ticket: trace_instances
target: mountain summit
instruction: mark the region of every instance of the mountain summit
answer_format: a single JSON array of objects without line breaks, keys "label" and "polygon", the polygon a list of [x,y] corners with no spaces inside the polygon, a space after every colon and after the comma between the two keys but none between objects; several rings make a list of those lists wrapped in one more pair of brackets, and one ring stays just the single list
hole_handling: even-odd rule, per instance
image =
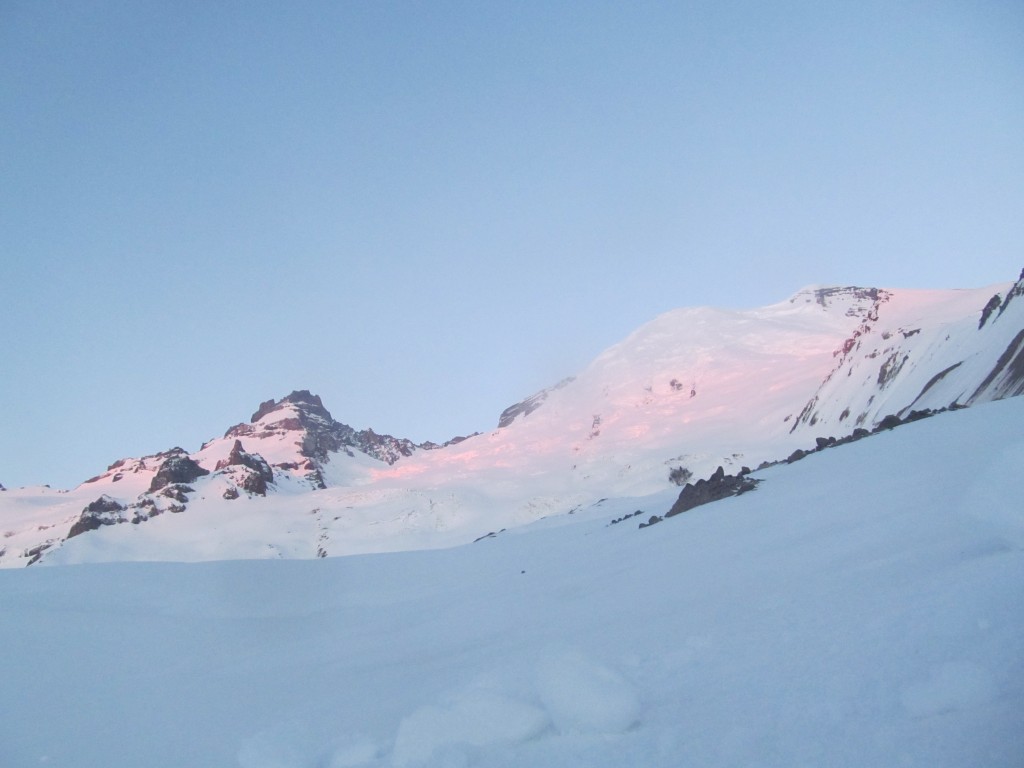
[{"label": "mountain summit", "polygon": [[248,423],[238,424],[192,453],[179,448],[146,457],[122,459],[70,492],[33,487],[0,492],[0,566],[134,559],[296,558],[446,546],[467,542],[495,531],[601,504],[604,498],[649,497],[691,477],[708,478],[720,467],[730,475],[919,416],[1024,393],[1024,272],[1017,282],[967,290],[919,290],[810,286],[779,303],[755,310],[679,309],[661,315],[600,355],[584,370],[502,411],[496,430],[436,445],[355,429],[334,419],[319,397],[304,389],[260,404]]},{"label": "mountain summit", "polygon": [[[277,401],[272,400],[264,401],[253,415],[249,423],[236,425],[226,432],[225,438],[248,439],[262,442],[268,440],[285,444],[295,451],[294,457],[285,457],[274,465],[280,469],[305,470],[315,488],[325,488],[322,471],[332,454],[356,450],[390,465],[420,449],[435,448],[433,443],[417,445],[408,440],[385,435],[379,435],[370,429],[358,431],[351,427],[335,420],[324,406],[320,397],[300,389]],[[213,443],[208,443],[202,450],[209,448]]]}]

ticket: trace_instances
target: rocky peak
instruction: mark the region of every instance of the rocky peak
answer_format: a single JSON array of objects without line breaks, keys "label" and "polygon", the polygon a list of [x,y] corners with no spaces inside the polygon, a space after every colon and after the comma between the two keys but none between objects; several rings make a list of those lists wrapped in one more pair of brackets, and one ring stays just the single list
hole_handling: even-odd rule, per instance
[{"label": "rocky peak", "polygon": [[307,390],[296,390],[278,401],[270,400],[263,402],[251,418],[251,423],[255,424],[268,415],[272,413],[286,409],[286,405],[295,405],[300,415],[308,419],[315,418],[327,421],[333,421],[331,415],[324,406],[320,397],[311,393]]},{"label": "rocky peak", "polygon": [[[261,437],[280,430],[289,430],[302,433],[298,440],[300,455],[318,462],[328,461],[331,453],[354,448],[372,457],[390,464],[410,455],[418,449],[429,449],[437,446],[429,443],[418,445],[407,439],[376,433],[371,429],[357,430],[346,424],[335,420],[324,406],[320,397],[306,390],[298,390],[279,400],[264,401],[253,415],[250,423],[237,425],[226,432],[225,437]],[[274,420],[266,418],[279,411],[281,419]]]}]

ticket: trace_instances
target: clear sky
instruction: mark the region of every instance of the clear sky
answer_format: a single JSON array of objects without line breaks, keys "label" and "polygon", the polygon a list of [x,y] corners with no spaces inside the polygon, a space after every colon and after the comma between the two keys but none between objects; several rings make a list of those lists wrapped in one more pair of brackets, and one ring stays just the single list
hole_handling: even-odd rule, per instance
[{"label": "clear sky", "polygon": [[1024,8],[1019,0],[943,2],[476,2],[60,2],[0,0],[0,397],[0,484],[73,486],[119,459],[181,446],[190,450],[250,416],[260,402],[305,387],[319,394],[338,420],[420,441],[491,429],[504,407],[583,368],[593,357],[657,314],[679,306],[751,307],[777,302],[811,282],[912,287],[971,287],[1015,279],[1024,263]]}]

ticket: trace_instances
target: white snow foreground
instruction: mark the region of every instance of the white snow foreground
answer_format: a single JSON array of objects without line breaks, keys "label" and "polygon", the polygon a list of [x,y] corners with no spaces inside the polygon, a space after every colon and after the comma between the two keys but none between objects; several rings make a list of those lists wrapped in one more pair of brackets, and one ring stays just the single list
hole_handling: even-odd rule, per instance
[{"label": "white snow foreground", "polygon": [[1024,520],[1020,502],[1024,473],[1024,397],[940,415],[756,474],[764,480],[754,492],[707,505],[639,531],[635,519],[607,524],[626,512],[664,513],[674,494],[608,502],[588,512],[544,521],[458,548],[316,560],[100,564],[0,571],[0,681],[0,741],[3,766],[321,768],[349,766],[946,766],[1021,766],[1024,762]]}]

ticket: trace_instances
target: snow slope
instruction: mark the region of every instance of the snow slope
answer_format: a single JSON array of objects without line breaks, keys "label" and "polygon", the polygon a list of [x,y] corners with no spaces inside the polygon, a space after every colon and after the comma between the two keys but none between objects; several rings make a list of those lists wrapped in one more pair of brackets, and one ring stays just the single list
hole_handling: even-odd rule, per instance
[{"label": "snow slope", "polygon": [[[336,423],[316,396],[303,392],[262,404],[249,424],[238,425],[186,457],[208,474],[151,490],[159,468],[183,452],[127,460],[66,494],[37,489],[0,492],[0,567],[17,567],[33,562],[60,564],[122,560],[204,560],[234,558],[298,558],[455,546],[492,532],[591,507],[602,499],[646,495],[672,488],[669,472],[681,468],[697,478],[709,476],[719,464],[731,472],[781,459],[824,438],[872,428],[889,415],[982,402],[1024,392],[1024,284],[1024,280],[979,289],[930,291],[812,286],[777,304],[756,310],[679,309],[660,316],[605,352],[579,374],[504,411],[498,429],[440,446],[421,445]],[[267,463],[270,481],[264,490],[254,475],[258,456]],[[252,466],[229,462],[237,440]]]},{"label": "snow slope", "polygon": [[1024,520],[1020,505],[1024,460],[1024,397],[940,415],[759,472],[757,489],[638,530],[634,520],[608,525],[626,512],[664,513],[676,495],[672,489],[641,498],[617,499],[451,549],[298,561],[100,564],[0,571],[0,681],[0,737],[4,766],[322,768],[349,766],[818,766],[1013,767],[1024,764]]}]

